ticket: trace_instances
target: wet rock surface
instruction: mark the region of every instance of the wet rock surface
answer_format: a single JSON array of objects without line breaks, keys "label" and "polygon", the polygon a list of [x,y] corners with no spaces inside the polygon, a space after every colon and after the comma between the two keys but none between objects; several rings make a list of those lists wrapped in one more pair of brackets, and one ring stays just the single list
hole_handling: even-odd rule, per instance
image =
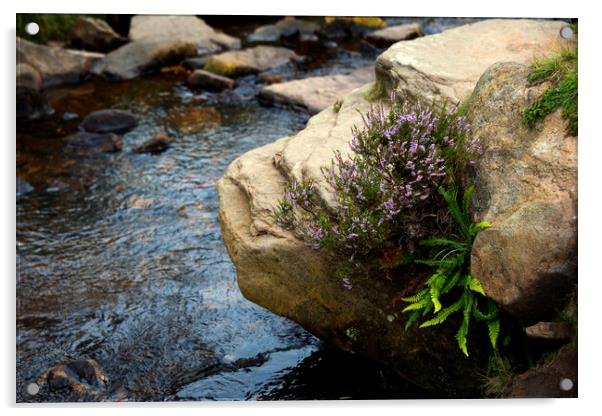
[{"label": "wet rock surface", "polygon": [[77,360],[58,365],[50,369],[40,382],[41,386],[47,383],[49,389],[52,393],[71,396],[74,401],[91,396],[100,396],[105,394],[109,381],[107,376],[95,360],[89,359]]},{"label": "wet rock surface", "polygon": [[236,77],[251,74],[256,74],[269,69],[278,67],[299,58],[294,51],[283,47],[261,46],[257,46],[252,48],[236,51],[225,52],[211,56],[205,66],[205,70],[218,74],[227,76]]},{"label": "wet rock surface", "polygon": [[169,137],[165,132],[159,132],[151,139],[132,149],[132,153],[145,153],[158,154],[168,149],[172,142],[173,142],[173,138]]},{"label": "wet rock surface", "polygon": [[92,133],[116,133],[121,134],[131,130],[137,126],[138,122],[136,117],[130,112],[125,110],[111,109],[106,109],[93,112],[87,115],[79,125],[80,129]]},{"label": "wet rock surface", "polygon": [[70,45],[74,48],[103,52],[108,52],[124,44],[127,40],[114,31],[105,20],[89,17],[79,17],[74,23],[71,31],[69,35]]},{"label": "wet rock surface", "polygon": [[17,63],[22,64],[28,64],[35,68],[41,75],[44,88],[69,83],[79,83],[89,74],[92,64],[101,59],[105,55],[98,53],[48,47],[31,42],[21,38],[17,37]]},{"label": "wet rock surface", "polygon": [[474,244],[471,257],[472,273],[481,281],[487,295],[512,314],[530,324],[542,320],[561,307],[567,295],[577,282],[577,138],[566,135],[566,122],[558,111],[548,116],[538,128],[530,129],[522,125],[522,112],[546,85],[531,88],[527,81],[528,67],[520,64],[500,63],[492,66],[483,74],[473,94],[469,115],[474,137],[481,140],[484,152],[470,176],[476,190],[473,200],[474,218],[490,222],[492,227],[479,233]]},{"label": "wet rock surface", "polygon": [[374,80],[374,71],[373,67],[361,68],[345,75],[335,75],[316,77],[310,77],[286,82],[268,86],[261,90],[258,97],[263,102],[271,104],[287,105],[297,109],[307,111],[311,114],[315,114],[332,105],[338,100],[355,89]]},{"label": "wet rock surface", "polygon": [[129,35],[131,42],[110,53],[101,61],[95,64],[93,68],[94,73],[120,79],[130,79],[135,78],[152,69],[172,63],[176,63],[185,58],[230,49],[236,49],[240,47],[240,41],[233,37],[215,31],[201,19],[194,16],[136,16],[132,18]]},{"label": "wet rock surface", "polygon": [[67,143],[67,149],[73,151],[86,154],[101,153],[109,153],[121,151],[124,145],[121,137],[113,133],[99,133],[79,132],[70,136],[66,139]]},{"label": "wet rock surface", "polygon": [[204,89],[210,91],[221,91],[225,89],[233,89],[235,85],[235,81],[230,78],[212,73],[208,71],[197,69],[187,78],[187,85],[192,88]]},{"label": "wet rock surface", "polygon": [[391,26],[371,32],[366,36],[366,40],[380,47],[387,47],[399,41],[410,40],[422,36],[422,30],[420,24],[406,24]]},{"label": "wet rock surface", "polygon": [[281,42],[287,43],[294,43],[295,39],[299,41],[308,41],[317,39],[317,33],[319,30],[319,25],[311,21],[295,18],[285,18],[273,24],[262,26],[254,30],[246,39],[246,43],[251,45],[260,44],[277,44]]}]

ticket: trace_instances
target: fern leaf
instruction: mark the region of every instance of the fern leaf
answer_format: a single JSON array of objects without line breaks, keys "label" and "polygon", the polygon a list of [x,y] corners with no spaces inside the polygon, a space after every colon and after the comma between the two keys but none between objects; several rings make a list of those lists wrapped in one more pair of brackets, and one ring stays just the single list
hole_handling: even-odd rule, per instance
[{"label": "fern leaf", "polygon": [[462,308],[464,302],[464,298],[460,298],[460,299],[451,305],[447,307],[442,309],[435,317],[421,324],[420,327],[421,328],[437,325],[442,323],[452,314],[458,311]]},{"label": "fern leaf", "polygon": [[471,290],[481,294],[485,296],[485,293],[481,284],[479,280],[473,276],[469,276],[468,284],[468,288]]},{"label": "fern leaf", "polygon": [[431,301],[430,298],[426,298],[415,303],[413,303],[408,306],[401,311],[403,312],[407,312],[409,311],[422,309],[426,307]]},{"label": "fern leaf", "polygon": [[442,306],[439,300],[439,297],[440,293],[438,287],[434,286],[430,288],[430,297],[434,307],[434,313],[436,313],[440,310]]},{"label": "fern leaf", "polygon": [[483,221],[475,224],[475,229],[478,231],[489,228],[491,228],[492,225],[488,222],[487,221]]},{"label": "fern leaf", "polygon": [[477,321],[489,321],[497,317],[498,313],[498,310],[494,303],[488,299],[485,300],[488,302],[487,307],[488,310],[487,313],[482,313],[478,308],[477,301],[476,298],[473,307],[473,315]]},{"label": "fern leaf", "polygon": [[439,188],[439,193],[443,196],[447,203],[449,212],[460,227],[461,231],[464,236],[469,236],[469,221],[465,213],[462,212],[460,208],[456,199],[457,197],[457,192],[455,189],[451,191],[447,191],[442,187]]},{"label": "fern leaf", "polygon": [[495,319],[497,320],[492,320],[487,322],[488,330],[489,334],[489,338],[494,349],[496,348],[497,340],[499,335],[500,329],[500,323],[499,319]]},{"label": "fern leaf", "polygon": [[467,341],[466,337],[468,333],[470,322],[470,318],[472,311],[473,296],[468,294],[471,292],[466,292],[463,296],[464,301],[463,320],[457,333],[456,334],[456,339],[461,350],[466,356],[469,356],[467,349]]},{"label": "fern leaf", "polygon": [[448,279],[444,287],[442,288],[441,293],[443,294],[447,293],[456,286],[461,275],[461,271],[457,271],[451,278],[452,279]]},{"label": "fern leaf", "polygon": [[448,246],[460,249],[464,248],[463,244],[459,242],[444,238],[433,237],[420,241],[420,245],[431,247],[442,246]]},{"label": "fern leaf", "polygon": [[412,312],[408,318],[407,322],[406,320],[405,329],[406,331],[417,321],[420,316],[421,315],[419,310],[416,310]]},{"label": "fern leaf", "polygon": [[417,293],[414,296],[401,298],[402,301],[410,303],[415,303],[423,299],[425,296],[429,291],[430,290],[425,288],[421,290]]}]

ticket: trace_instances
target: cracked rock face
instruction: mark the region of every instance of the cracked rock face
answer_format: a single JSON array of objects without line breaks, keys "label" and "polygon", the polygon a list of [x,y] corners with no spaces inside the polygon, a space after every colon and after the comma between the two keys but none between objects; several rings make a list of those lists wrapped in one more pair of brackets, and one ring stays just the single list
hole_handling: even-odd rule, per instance
[{"label": "cracked rock face", "polygon": [[381,79],[387,88],[394,86],[409,94],[421,96],[431,99],[441,97],[457,102],[466,98],[485,69],[494,63],[506,61],[510,62],[527,63],[547,52],[557,43],[561,41],[559,31],[566,23],[555,21],[547,21],[500,19],[492,19],[458,27],[441,33],[416,39],[410,42],[400,42],[393,45],[376,60],[376,68],[377,78]]},{"label": "cracked rock face", "polygon": [[483,143],[484,155],[479,159],[471,177],[476,189],[474,204],[476,219],[490,222],[494,226],[478,234],[473,247],[471,264],[473,274],[480,279],[487,295],[512,314],[529,322],[537,322],[561,306],[565,296],[577,282],[577,138],[566,134],[566,122],[558,111],[548,116],[532,130],[521,125],[522,111],[541,93],[542,87],[530,88],[527,83],[528,66],[516,64],[501,63],[492,66],[483,74],[474,92],[469,115],[474,135]]}]

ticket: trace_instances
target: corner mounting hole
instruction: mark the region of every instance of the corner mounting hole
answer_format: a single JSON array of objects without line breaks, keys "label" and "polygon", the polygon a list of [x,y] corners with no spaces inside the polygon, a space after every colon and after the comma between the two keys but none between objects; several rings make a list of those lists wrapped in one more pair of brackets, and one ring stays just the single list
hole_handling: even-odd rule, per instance
[{"label": "corner mounting hole", "polygon": [[26,24],[25,28],[25,32],[30,35],[33,36],[37,35],[39,32],[40,28],[38,24],[34,22],[30,22]]},{"label": "corner mounting hole", "polygon": [[560,36],[564,39],[571,40],[573,39],[575,34],[570,26],[564,26],[566,27],[562,27],[560,31]]},{"label": "corner mounting hole", "polygon": [[35,383],[31,383],[26,386],[26,392],[30,395],[36,395],[39,391],[40,390],[39,386]]},{"label": "corner mounting hole", "polygon": [[565,378],[560,381],[560,388],[564,391],[568,391],[572,390],[573,386],[573,382],[572,380],[568,378]]}]

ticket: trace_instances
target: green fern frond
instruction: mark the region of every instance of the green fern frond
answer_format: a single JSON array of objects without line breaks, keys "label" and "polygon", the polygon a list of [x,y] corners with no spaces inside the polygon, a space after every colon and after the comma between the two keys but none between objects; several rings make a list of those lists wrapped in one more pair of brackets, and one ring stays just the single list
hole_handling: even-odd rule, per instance
[{"label": "green fern frond", "polygon": [[500,330],[500,323],[499,319],[495,320],[489,321],[487,323],[488,328],[489,338],[492,346],[495,350]]},{"label": "green fern frond", "polygon": [[462,212],[458,204],[457,199],[457,190],[446,191],[443,187],[439,187],[439,193],[443,196],[447,203],[448,209],[453,218],[460,227],[463,235],[466,236],[469,234],[469,220],[464,212]]},{"label": "green fern frond", "polygon": [[470,185],[465,191],[463,197],[463,202],[462,206],[463,214],[467,215],[470,211],[472,194],[473,194],[475,189],[474,185]]},{"label": "green fern frond", "polygon": [[498,310],[496,306],[493,302],[486,298],[487,304],[487,313],[481,312],[478,308],[478,303],[476,299],[473,306],[473,315],[477,321],[489,321],[496,318],[498,315]]},{"label": "green fern frond", "polygon": [[414,311],[413,311],[408,318],[407,322],[406,320],[405,329],[406,331],[418,320],[421,315],[420,311],[418,310]]},{"label": "green fern frond", "polygon": [[425,297],[425,295],[429,293],[429,289],[425,287],[425,289],[420,290],[416,295],[408,297],[405,297],[401,298],[402,301],[410,303],[415,303],[421,300]]},{"label": "green fern frond", "polygon": [[472,311],[472,307],[473,299],[472,295],[469,295],[470,292],[466,292],[463,296],[464,300],[463,320],[461,325],[456,335],[456,339],[461,350],[466,356],[469,356],[467,349],[467,336],[470,324],[470,319]]},{"label": "green fern frond", "polygon": [[444,294],[448,293],[449,291],[455,287],[459,279],[460,279],[461,273],[460,271],[457,271],[446,283],[444,287],[442,288],[441,293]]},{"label": "green fern frond", "polygon": [[460,249],[464,249],[464,245],[462,243],[444,238],[433,237],[420,241],[420,245],[429,247],[442,246],[448,246]]},{"label": "green fern frond", "polygon": [[485,296],[485,293],[483,288],[479,280],[476,278],[472,276],[468,276],[468,288],[471,290],[481,294]]},{"label": "green fern frond", "polygon": [[431,301],[430,298],[427,298],[411,304],[402,310],[402,312],[407,312],[409,311],[422,309],[426,307]]},{"label": "green fern frond", "polygon": [[465,299],[461,298],[451,305],[443,309],[433,318],[421,324],[420,328],[431,326],[438,325],[442,323],[452,314],[460,310],[464,304],[464,300]]},{"label": "green fern frond", "polygon": [[431,287],[430,292],[430,297],[433,304],[434,309],[434,313],[436,313],[441,310],[442,305],[441,304],[439,300],[439,297],[440,293],[438,288],[434,286],[435,287]]}]

